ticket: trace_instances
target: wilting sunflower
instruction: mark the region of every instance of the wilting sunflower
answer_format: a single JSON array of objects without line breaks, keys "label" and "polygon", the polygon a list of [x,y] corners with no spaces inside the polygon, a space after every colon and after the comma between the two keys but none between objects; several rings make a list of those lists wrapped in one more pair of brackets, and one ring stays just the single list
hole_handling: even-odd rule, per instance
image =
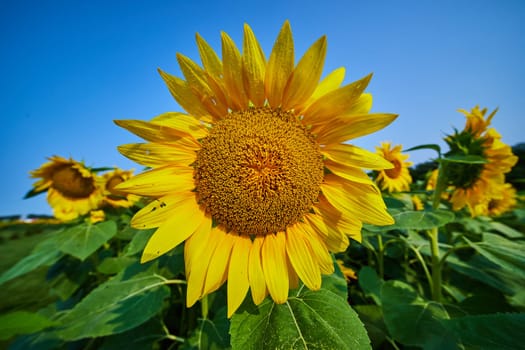
[{"label": "wilting sunflower", "polygon": [[53,209],[54,216],[58,219],[64,221],[72,220],[91,211],[99,206],[103,197],[99,177],[88,169],[83,164],[72,159],[67,159],[57,156],[49,157],[50,162],[44,164],[38,169],[31,172],[32,178],[42,178],[33,185],[33,193],[39,193],[47,190],[47,201]]},{"label": "wilting sunflower", "polygon": [[410,185],[413,181],[408,169],[412,164],[412,162],[407,162],[409,155],[405,154],[402,154],[402,145],[397,145],[392,147],[390,142],[382,142],[380,147],[376,147],[376,153],[394,165],[394,167],[389,169],[379,170],[376,180],[381,189],[390,192],[401,192],[410,190]]},{"label": "wilting sunflower", "polygon": [[104,181],[104,202],[114,207],[121,207],[128,208],[134,205],[140,198],[139,196],[132,194],[123,192],[116,189],[115,188],[117,185],[129,179],[133,176],[133,171],[127,170],[129,171],[122,170],[116,167],[114,170],[103,174],[102,177]]},{"label": "wilting sunflower", "polygon": [[493,198],[500,198],[501,185],[505,182],[505,174],[509,172],[519,159],[513,154],[510,146],[501,141],[501,135],[493,128],[489,128],[490,122],[497,110],[485,118],[486,109],[480,110],[475,106],[470,114],[466,113],[467,122],[463,131],[458,132],[445,138],[451,149],[446,156],[477,156],[485,161],[482,163],[449,163],[447,177],[450,185],[455,186],[450,199],[454,210],[459,210],[467,206],[470,212],[474,217],[480,211],[475,208]]},{"label": "wilting sunflower", "polygon": [[341,87],[345,70],[337,69],[319,83],[326,52],[326,38],[322,37],[311,46],[295,66],[294,47],[289,22],[284,22],[268,61],[250,27],[245,24],[242,55],[227,34],[222,33],[222,60],[198,34],[197,41],[203,67],[181,54],[176,55],[185,80],[160,71],[173,97],[190,114],[166,113],[149,121],[121,120],[116,123],[148,141],[144,143],[123,145],[118,148],[126,157],[153,168],[115,187],[119,190],[156,199],[135,214],[131,223],[136,228],[158,228],[145,247],[141,262],[151,261],[185,241],[185,260],[187,279],[187,305],[191,306],[201,297],[216,290],[228,279],[228,316],[237,309],[250,289],[254,303],[259,304],[269,294],[277,304],[286,302],[289,289],[298,286],[299,278],[309,289],[316,290],[321,287],[321,274],[333,273],[333,263],[329,251],[343,252],[349,244],[348,236],[359,240],[362,222],[384,226],[393,223],[377,188],[361,168],[380,169],[392,167],[383,157],[343,142],[380,130],[397,118],[392,114],[370,114],[371,96],[363,92],[372,76]]}]

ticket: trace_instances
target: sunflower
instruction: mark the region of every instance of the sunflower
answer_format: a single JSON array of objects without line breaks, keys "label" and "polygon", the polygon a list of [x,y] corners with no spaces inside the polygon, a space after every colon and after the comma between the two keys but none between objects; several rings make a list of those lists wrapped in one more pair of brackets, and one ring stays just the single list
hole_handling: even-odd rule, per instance
[{"label": "sunflower", "polygon": [[392,122],[397,116],[392,114],[369,114],[372,98],[364,91],[372,75],[342,87],[344,69],[337,69],[320,82],[326,49],[326,38],[322,37],[313,44],[295,66],[293,41],[289,23],[285,22],[267,59],[250,27],[245,24],[242,55],[228,34],[222,33],[222,60],[200,36],[196,36],[202,67],[179,53],[177,58],[185,80],[160,71],[173,97],[189,113],[166,113],[149,121],[121,120],[115,122],[149,142],[119,146],[121,153],[140,164],[153,168],[119,185],[115,189],[155,199],[134,215],[131,224],[137,228],[158,228],[145,247],[141,261],[146,262],[159,257],[185,240],[184,254],[187,279],[187,307],[218,288],[227,280],[228,316],[232,315],[242,302],[250,289],[254,304],[260,304],[268,294],[277,303],[286,303],[289,289],[297,287],[300,279],[309,289],[316,290],[321,287],[321,275],[335,271],[329,251],[342,252],[349,245],[348,236],[360,241],[362,222],[384,226],[393,223],[378,189],[361,168],[376,169],[390,168],[391,164],[378,155],[343,142],[377,131]]},{"label": "sunflower", "polygon": [[42,178],[33,185],[33,193],[39,193],[47,190],[47,201],[53,209],[54,216],[58,219],[64,221],[72,220],[82,215],[87,214],[90,210],[98,208],[103,198],[103,194],[99,185],[100,179],[97,175],[93,173],[81,163],[71,159],[68,160],[58,156],[49,157],[50,162],[44,164],[38,169],[31,172],[31,178]]},{"label": "sunflower", "polygon": [[476,215],[498,216],[510,210],[516,206],[517,202],[517,194],[516,190],[512,185],[507,183],[497,185],[497,189],[498,197],[490,198],[475,207]]},{"label": "sunflower", "polygon": [[389,169],[379,170],[376,180],[381,189],[390,192],[401,192],[410,190],[410,185],[413,181],[408,169],[412,164],[412,162],[406,162],[409,156],[401,153],[402,149],[402,145],[397,145],[392,147],[390,142],[382,142],[380,147],[376,147],[376,153],[394,165],[394,167]]},{"label": "sunflower", "polygon": [[103,174],[102,177],[104,181],[104,203],[106,203],[113,207],[121,207],[128,208],[134,205],[140,198],[140,197],[136,195],[123,192],[116,189],[115,188],[117,185],[129,179],[133,176],[133,171],[129,170],[127,171],[116,168],[114,170]]},{"label": "sunflower", "polygon": [[446,156],[477,156],[483,159],[485,163],[450,163],[447,176],[450,185],[454,187],[450,200],[453,206],[453,210],[459,210],[466,206],[474,217],[479,211],[476,207],[493,199],[500,198],[501,185],[505,182],[505,174],[509,172],[519,159],[513,154],[510,146],[501,141],[501,135],[493,128],[488,128],[491,120],[497,110],[494,111],[485,119],[486,109],[480,111],[478,107],[474,107],[470,114],[466,114],[467,121],[464,130],[444,138],[451,148]]}]

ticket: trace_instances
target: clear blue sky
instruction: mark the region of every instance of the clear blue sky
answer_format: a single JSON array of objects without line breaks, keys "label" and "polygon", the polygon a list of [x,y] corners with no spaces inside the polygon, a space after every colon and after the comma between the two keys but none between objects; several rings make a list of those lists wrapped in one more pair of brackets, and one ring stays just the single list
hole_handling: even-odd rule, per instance
[{"label": "clear blue sky", "polygon": [[[197,31],[220,53],[220,30],[228,32],[239,46],[242,42],[243,22],[250,23],[267,56],[283,21],[289,18],[295,38],[297,58],[322,34],[328,36],[328,50],[325,72],[344,65],[347,69],[346,83],[355,80],[370,72],[375,72],[368,90],[374,94],[373,111],[399,113],[399,119],[381,132],[356,140],[357,145],[371,149],[384,140],[400,143],[406,148],[425,143],[440,143],[444,134],[452,132],[452,126],[463,128],[464,118],[455,111],[459,108],[471,109],[475,104],[500,109],[493,124],[503,135],[503,140],[511,145],[524,141],[525,119],[523,112],[525,77],[525,0],[363,1],[297,1],[271,0],[255,2],[246,1],[55,1],[0,0],[0,112],[1,184],[0,215],[50,213],[44,195],[26,200],[21,199],[34,181],[27,172],[38,167],[54,154],[81,160],[92,166],[117,166],[127,169],[140,167],[120,155],[116,149],[117,145],[139,141],[136,137],[114,125],[112,119],[148,119],[163,112],[182,110],[172,98],[156,71],[157,67],[180,76],[175,56],[178,51],[198,61],[195,37]],[[433,156],[430,151],[411,152],[412,161],[423,162]]]}]

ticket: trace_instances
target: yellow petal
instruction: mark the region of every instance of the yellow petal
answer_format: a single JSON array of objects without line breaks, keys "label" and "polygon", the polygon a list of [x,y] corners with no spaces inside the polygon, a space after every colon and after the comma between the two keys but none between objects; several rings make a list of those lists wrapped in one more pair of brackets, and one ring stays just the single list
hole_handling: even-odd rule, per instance
[{"label": "yellow petal", "polygon": [[261,263],[261,249],[264,238],[263,236],[256,236],[251,247],[249,258],[248,267],[248,274],[252,297],[254,304],[258,305],[264,300],[268,293],[264,277],[263,270]]},{"label": "yellow petal", "polygon": [[233,104],[232,109],[238,110],[242,110],[248,107],[248,98],[244,90],[244,85],[242,75],[242,60],[240,52],[231,38],[224,32],[221,33],[222,45],[223,69],[223,76],[227,94],[231,99]]},{"label": "yellow petal", "polygon": [[320,272],[324,274],[330,274],[334,272],[334,268],[332,259],[330,254],[326,245],[315,229],[309,225],[303,224],[299,226],[304,232],[305,238],[310,244],[315,261],[319,264]]},{"label": "yellow petal", "polygon": [[249,236],[241,235],[235,238],[235,243],[232,250],[228,274],[227,292],[228,306],[228,318],[230,318],[244,300],[249,288],[248,269],[249,257],[252,244],[251,240]]},{"label": "yellow petal", "polygon": [[317,139],[320,144],[330,144],[339,143],[372,133],[382,129],[394,121],[398,116],[394,114],[377,113],[379,114],[345,115],[338,116],[328,123],[321,125],[314,125],[312,129],[313,133],[317,134]]},{"label": "yellow petal", "polygon": [[346,112],[351,108],[367,86],[372,76],[371,74],[361,79],[343,87],[325,94],[309,106],[304,112],[304,121],[307,125],[321,120],[327,122],[331,121],[333,118]]},{"label": "yellow petal", "polygon": [[173,130],[181,132],[181,136],[190,135],[196,139],[204,138],[208,135],[208,131],[206,127],[198,120],[193,117],[186,114],[174,112],[168,112],[155,117],[150,121],[161,126],[161,132],[171,133],[175,133]]},{"label": "yellow petal", "polygon": [[211,217],[207,216],[205,218],[193,234],[185,241],[184,250],[184,254],[185,272],[186,276],[190,276],[192,267],[196,264],[200,264],[202,262],[200,260],[196,260],[202,253],[205,249],[205,246],[209,244],[211,230],[212,228],[212,221]]},{"label": "yellow petal", "polygon": [[289,22],[285,21],[278,36],[271,52],[266,71],[265,82],[265,89],[269,104],[273,108],[278,108],[281,104],[284,91],[287,82],[293,70],[294,64],[294,46],[293,39]]},{"label": "yellow petal", "polygon": [[216,290],[226,281],[231,252],[237,236],[233,234],[224,234],[222,238],[214,252],[210,260],[210,265],[208,269],[203,292],[203,296]]},{"label": "yellow petal", "polygon": [[153,235],[145,246],[141,259],[141,264],[161,256],[181,243],[195,232],[205,218],[204,212],[199,208],[194,195],[178,203],[177,207],[171,211],[169,219],[162,224]]},{"label": "yellow petal", "polygon": [[320,237],[323,237],[328,249],[333,252],[341,252],[345,251],[349,244],[348,237],[343,233],[338,230],[327,220],[323,220],[323,217],[320,215],[310,213],[305,215],[305,217],[308,222],[317,232]]},{"label": "yellow petal", "polygon": [[118,146],[118,150],[126,157],[142,165],[155,168],[170,163],[181,165],[190,165],[195,161],[198,148],[193,143],[183,142],[167,144],[151,143],[143,143],[127,144]]},{"label": "yellow petal", "polygon": [[184,167],[180,167],[169,165],[163,167],[157,168],[134,176],[123,182],[118,184],[115,188],[117,190],[143,196],[157,197],[176,192],[189,192],[195,188],[193,176],[194,169],[190,166]]},{"label": "yellow petal", "polygon": [[359,242],[361,242],[362,238],[361,232],[362,226],[362,222],[354,218],[349,217],[345,215],[346,211],[341,211],[333,207],[328,201],[325,196],[320,195],[318,204],[314,207],[314,211],[323,218],[323,222],[346,236],[350,237]]},{"label": "yellow petal", "polygon": [[252,30],[246,23],[244,27],[243,54],[242,59],[243,71],[242,69],[245,90],[248,95],[249,100],[257,107],[262,107],[265,101],[264,80],[266,63],[264,54]]},{"label": "yellow petal", "polygon": [[330,203],[336,208],[341,211],[346,211],[349,217],[354,217],[363,222],[378,225],[389,225],[394,223],[394,221],[387,211],[379,190],[374,186],[355,183],[347,181],[332,174],[327,174],[324,179],[324,183],[320,185],[322,192]]},{"label": "yellow petal", "polygon": [[314,102],[322,96],[326,94],[339,88],[343,81],[345,76],[345,67],[341,67],[336,69],[326,76],[318,85],[309,99],[305,106],[305,110]]},{"label": "yellow petal", "polygon": [[287,228],[286,237],[286,250],[291,263],[294,269],[297,273],[299,277],[310,290],[318,290],[321,285],[321,275],[319,265],[314,260],[314,256],[309,242],[304,236],[303,232],[299,227],[299,225],[294,225]]},{"label": "yellow petal", "polygon": [[[200,253],[197,247],[188,253],[192,255],[191,261],[192,265],[189,271],[187,286],[186,303],[187,307],[191,307],[196,301],[202,297],[204,288],[204,284],[210,263],[211,258],[219,243],[226,233],[216,227],[212,228],[207,239],[201,242],[201,248]],[[192,241],[198,238],[194,235],[187,239]],[[195,248],[195,244],[191,243],[191,248]]]},{"label": "yellow petal", "polygon": [[161,198],[153,200],[135,214],[130,223],[132,227],[140,229],[146,229],[158,227],[160,226],[171,217],[173,211],[177,210],[179,203],[195,197],[195,193],[188,191],[187,192],[175,193],[161,197]]},{"label": "yellow petal", "polygon": [[344,164],[335,162],[327,158],[324,162],[325,167],[329,169],[333,173],[348,180],[360,183],[369,184],[373,183],[369,176],[360,168],[358,168]]},{"label": "yellow petal", "polygon": [[[114,120],[115,124],[128,130],[140,137],[148,141],[153,142],[167,143],[172,142],[177,142],[186,139],[191,139],[190,135],[168,127],[156,123],[140,120]],[[195,145],[201,147],[196,140],[192,140]]]},{"label": "yellow petal", "polygon": [[187,82],[181,79],[171,75],[159,69],[158,70],[161,76],[167,85],[170,92],[176,101],[190,114],[196,117],[200,118],[204,117],[208,117],[210,113],[195,94],[192,91]]},{"label": "yellow petal", "polygon": [[295,270],[292,265],[288,256],[286,256],[289,285],[289,289],[295,289],[299,287],[299,283],[300,281],[296,271]]},{"label": "yellow petal", "polygon": [[198,34],[196,34],[196,38],[197,44],[199,51],[200,56],[204,69],[216,79],[222,77],[223,70],[222,63],[218,56],[215,52],[205,40]]},{"label": "yellow petal", "polygon": [[186,79],[188,85],[192,92],[199,100],[206,109],[211,115],[219,118],[223,116],[227,113],[227,106],[221,104],[219,99],[216,96],[208,84],[208,77],[202,69],[197,64],[187,57],[181,54],[177,54],[177,58],[181,69]]},{"label": "yellow petal", "polygon": [[346,164],[350,166],[369,169],[389,169],[393,168],[393,165],[382,157],[380,155],[349,144],[333,144],[325,146],[321,150],[322,154],[332,161],[342,164]]},{"label": "yellow petal", "polygon": [[292,73],[286,85],[283,97],[283,110],[297,109],[308,100],[314,91],[321,76],[326,52],[326,38],[324,35],[312,45],[304,55],[299,62]]},{"label": "yellow petal", "polygon": [[285,241],[286,240],[284,232],[278,232],[280,233],[266,235],[262,247],[262,265],[267,287],[270,294],[275,303],[281,304],[287,301],[289,286],[289,278],[287,268]]}]

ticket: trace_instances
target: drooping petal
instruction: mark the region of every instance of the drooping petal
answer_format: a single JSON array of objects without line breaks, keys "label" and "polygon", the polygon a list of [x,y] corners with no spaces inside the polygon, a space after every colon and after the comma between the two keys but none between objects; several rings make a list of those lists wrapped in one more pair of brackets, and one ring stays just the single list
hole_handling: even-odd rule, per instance
[{"label": "drooping petal", "polygon": [[222,236],[222,238],[214,252],[210,260],[210,265],[208,269],[203,292],[203,295],[208,294],[216,290],[225,282],[228,275],[228,267],[229,265],[231,252],[234,244],[238,236],[234,234],[229,233]]},{"label": "drooping petal", "polygon": [[204,286],[210,263],[211,258],[219,243],[226,234],[223,230],[218,229],[217,227],[211,229],[210,233],[207,239],[199,243],[202,243],[200,251],[193,242],[193,241],[198,239],[198,236],[192,235],[188,240],[192,242],[191,246],[192,250],[187,252],[192,255],[191,260],[192,264],[187,277],[187,288],[186,303],[187,307],[191,307],[195,302],[203,296]]},{"label": "drooping petal", "polygon": [[289,22],[285,21],[274,44],[268,63],[266,70],[265,83],[265,93],[268,99],[269,105],[273,108],[279,107],[282,103],[283,94],[287,82],[293,70],[294,64],[294,43]]},{"label": "drooping petal", "polygon": [[299,227],[299,225],[294,225],[287,228],[286,237],[286,251],[292,265],[299,277],[310,290],[318,290],[321,285],[321,275],[319,265],[313,259],[314,255],[309,242],[304,236],[304,232]]},{"label": "drooping petal", "polygon": [[252,30],[246,23],[244,29],[243,51],[242,62],[243,70],[242,70],[244,85],[244,87],[250,101],[257,107],[263,107],[265,100],[264,81],[266,65],[265,56]]},{"label": "drooping petal", "polygon": [[114,120],[115,124],[128,130],[140,137],[148,141],[153,142],[165,143],[182,141],[184,139],[193,141],[195,145],[200,147],[199,143],[192,137],[190,138],[191,135],[169,127],[160,125],[161,124],[139,120]]},{"label": "drooping petal", "polygon": [[382,157],[380,155],[349,144],[332,144],[326,146],[321,149],[322,154],[332,161],[342,164],[347,164],[351,166],[369,169],[388,169],[393,168],[393,165]]},{"label": "drooping petal", "polygon": [[142,165],[155,168],[171,163],[178,165],[190,165],[195,161],[198,148],[191,143],[189,145],[181,140],[181,142],[168,144],[152,143],[141,143],[127,144],[118,146],[118,151],[128,158]]},{"label": "drooping petal", "polygon": [[300,109],[301,105],[305,103],[315,90],[321,76],[322,70],[324,65],[324,61],[326,53],[326,38],[324,35],[312,45],[303,56],[293,71],[286,85],[284,93],[282,106],[284,110],[296,109]]},{"label": "drooping petal", "polygon": [[189,192],[195,188],[193,176],[194,169],[191,166],[183,167],[169,165],[147,171],[134,176],[127,180],[119,184],[114,188],[117,190],[139,195],[157,197],[176,192]]},{"label": "drooping petal", "polygon": [[165,82],[170,92],[176,101],[190,114],[196,117],[200,118],[204,117],[208,117],[210,113],[207,109],[201,102],[197,96],[193,93],[188,83],[181,79],[171,75],[159,69],[158,70],[161,76]]},{"label": "drooping petal", "polygon": [[347,215],[355,218],[363,222],[378,225],[389,225],[394,223],[394,221],[387,211],[384,203],[379,191],[376,186],[368,186],[347,181],[332,174],[325,175],[324,181],[321,185],[322,192],[333,206],[343,211],[347,211]]},{"label": "drooping petal", "polygon": [[330,274],[334,272],[334,268],[332,259],[327,247],[323,240],[319,236],[317,232],[314,228],[309,225],[305,224],[301,224],[300,227],[304,232],[306,240],[310,243],[312,250],[311,250],[315,259],[319,265],[320,272],[324,274]]},{"label": "drooping petal", "polygon": [[248,107],[248,98],[244,90],[244,85],[242,75],[242,60],[240,52],[231,38],[224,32],[221,33],[222,45],[223,69],[223,74],[225,86],[226,86],[227,94],[231,99],[233,104],[232,109],[242,110]]},{"label": "drooping petal", "polygon": [[362,229],[362,222],[355,218],[346,216],[347,211],[341,211],[332,206],[328,201],[324,195],[320,195],[318,204],[313,208],[316,213],[322,217],[325,224],[337,230],[341,233],[361,243],[362,237],[361,231]]},{"label": "drooping petal", "polygon": [[171,216],[172,212],[176,210],[179,203],[195,197],[194,193],[186,190],[185,192],[173,193],[154,200],[138,211],[133,217],[130,223],[132,227],[140,229],[146,229],[158,227],[168,220]]},{"label": "drooping petal", "polygon": [[342,115],[332,120],[329,124],[325,124],[321,126],[314,125],[312,129],[313,133],[317,134],[319,144],[332,144],[354,139],[377,131],[382,129],[391,123],[397,118],[396,114],[377,113],[379,114],[346,115]]},{"label": "drooping petal", "polygon": [[256,236],[251,247],[248,264],[248,274],[252,297],[253,301],[255,305],[259,305],[264,299],[268,293],[264,276],[261,260],[261,250],[264,239],[264,236]]},{"label": "drooping petal", "polygon": [[285,249],[286,240],[284,231],[279,233],[266,235],[262,247],[262,265],[267,288],[274,302],[280,304],[286,302],[288,296],[289,284],[289,279],[286,256],[286,247]]},{"label": "drooping petal", "polygon": [[205,246],[209,244],[211,229],[212,231],[212,219],[207,214],[205,218],[201,223],[192,235],[185,241],[184,249],[184,253],[185,273],[187,276],[191,274],[191,269],[195,264],[199,264],[202,262],[200,260],[196,260],[202,253],[205,249]]},{"label": "drooping petal", "polygon": [[308,222],[317,232],[319,236],[323,238],[329,250],[336,253],[345,251],[349,244],[348,237],[343,233],[333,227],[329,221],[323,219],[322,215],[312,214],[305,214],[305,218]]},{"label": "drooping petal", "polygon": [[178,245],[194,233],[205,218],[205,213],[199,208],[194,195],[179,202],[174,211],[172,207],[170,216],[157,230],[150,239],[146,245],[141,258],[141,263],[147,262],[156,258],[164,254]]},{"label": "drooping petal", "polygon": [[304,112],[304,121],[307,125],[321,120],[328,123],[335,117],[348,111],[363,92],[367,86],[372,76],[371,73],[370,75],[336,90],[326,93],[308,107]]},{"label": "drooping petal", "polygon": [[228,318],[231,317],[243,301],[248,291],[249,287],[248,269],[249,257],[252,244],[250,236],[241,235],[235,238],[235,242],[232,249],[228,273],[227,293],[228,305]]},{"label": "drooping petal", "polygon": [[192,116],[186,114],[174,112],[168,112],[170,113],[165,113],[153,118],[150,122],[157,124],[161,126],[161,131],[162,133],[165,129],[167,133],[175,133],[171,130],[174,130],[180,132],[181,136],[190,135],[195,139],[199,139],[207,136],[208,132],[207,128],[198,120]]}]

